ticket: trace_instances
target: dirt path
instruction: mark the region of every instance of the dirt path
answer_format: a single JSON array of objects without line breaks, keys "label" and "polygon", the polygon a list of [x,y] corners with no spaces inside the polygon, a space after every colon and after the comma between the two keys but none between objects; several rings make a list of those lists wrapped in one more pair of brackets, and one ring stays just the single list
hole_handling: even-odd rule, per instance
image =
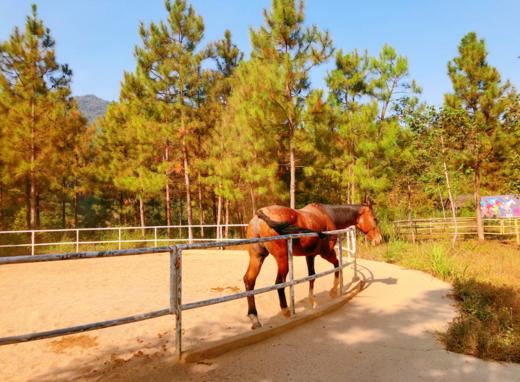
[{"label": "dirt path", "polygon": [[[520,365],[500,364],[447,352],[435,339],[435,331],[442,330],[456,313],[448,296],[450,286],[421,272],[405,270],[383,263],[362,261],[362,272],[370,282],[367,288],[340,310],[274,338],[195,364],[178,364],[173,361],[172,317],[167,317],[76,335],[22,344],[0,347],[0,380],[157,381],[234,381],[238,380],[265,381],[291,380],[364,381],[520,381]],[[165,307],[168,303],[167,256],[155,255],[110,259],[83,260],[72,262],[0,266],[0,336],[112,318]],[[225,294],[242,287],[241,279],[247,263],[247,255],[241,252],[218,252],[192,253],[185,257],[185,302]],[[249,324],[245,314],[245,301],[234,301],[223,305],[185,312],[185,343],[188,347],[248,330]],[[279,317],[276,294],[270,293],[260,297],[258,303],[261,320],[268,326],[286,318]],[[275,265],[270,258],[265,264],[257,286],[267,285],[273,282]],[[328,292],[332,278],[317,281],[318,304],[329,300]],[[299,311],[309,308],[305,305],[306,285],[296,289]],[[305,261],[297,258],[295,269],[297,276],[305,273]],[[317,271],[330,268],[328,263],[317,260]]]}]

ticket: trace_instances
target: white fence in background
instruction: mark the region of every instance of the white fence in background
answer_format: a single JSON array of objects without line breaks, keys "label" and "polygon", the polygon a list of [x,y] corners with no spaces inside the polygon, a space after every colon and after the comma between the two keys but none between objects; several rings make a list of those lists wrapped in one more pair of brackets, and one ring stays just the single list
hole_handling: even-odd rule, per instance
[{"label": "white fence in background", "polygon": [[[187,232],[190,227],[197,230],[198,235],[191,240],[191,242],[228,239],[232,230],[247,227],[247,224],[211,224],[207,225],[189,225],[118,227],[62,229],[0,231],[0,249],[30,248],[30,254],[34,256],[37,248],[50,248],[64,246],[73,246],[76,252],[80,252],[81,246],[88,245],[113,244],[115,248],[110,248],[121,250],[124,244],[142,244],[153,243],[154,247],[170,243],[183,242],[189,242]],[[50,240],[45,239],[46,234],[56,237],[61,236],[60,240]],[[244,237],[241,232],[235,236]],[[16,243],[8,243],[13,240]],[[23,237],[20,243],[20,236]]]},{"label": "white fence in background", "polygon": [[[443,239],[452,238],[455,233],[461,238],[470,237],[477,237],[477,223],[475,217],[456,217],[455,224],[452,218],[427,218],[407,220],[395,220],[393,224],[397,237],[408,240],[422,240]],[[495,239],[516,241],[516,244],[520,244],[520,217],[512,217],[508,218],[483,218],[483,222],[484,236],[488,239]]]}]

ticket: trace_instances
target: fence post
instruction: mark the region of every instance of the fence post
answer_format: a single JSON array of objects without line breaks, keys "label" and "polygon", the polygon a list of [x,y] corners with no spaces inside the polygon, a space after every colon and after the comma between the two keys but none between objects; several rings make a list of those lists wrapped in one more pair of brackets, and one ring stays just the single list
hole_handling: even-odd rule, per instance
[{"label": "fence post", "polygon": [[35,254],[35,232],[33,231],[31,231],[31,255],[34,256]]},{"label": "fence post", "polygon": [[175,329],[176,331],[175,339],[177,359],[180,360],[182,356],[182,250],[178,250],[176,247],[175,260],[175,264],[174,268],[175,274],[174,287],[175,293],[174,297],[175,301],[174,303],[175,307],[176,325]]},{"label": "fence post", "polygon": [[343,278],[343,255],[342,240],[341,235],[340,233],[337,237],[338,243],[338,247],[339,267],[340,267],[339,276],[340,288],[339,295],[343,295],[343,285],[344,287]]},{"label": "fence post", "polygon": [[350,262],[351,260],[351,250],[352,250],[350,237],[350,233],[351,232],[347,231],[345,237],[346,241],[347,253],[347,261]]},{"label": "fence post", "polygon": [[354,262],[354,276],[353,280],[355,281],[359,280],[359,278],[357,274],[357,252],[356,233],[355,229],[353,229],[349,232],[351,233],[352,243],[352,251]]},{"label": "fence post", "polygon": [[181,357],[181,317],[181,306],[179,301],[180,291],[179,281],[180,265],[180,260],[178,248],[175,245],[170,251],[170,272],[169,276],[170,292],[170,313],[176,317],[175,342],[177,357],[179,360]]},{"label": "fence post", "polygon": [[79,252],[79,229],[76,229],[76,253]]},{"label": "fence post", "polygon": [[295,309],[295,304],[294,285],[292,284],[294,280],[293,259],[293,240],[292,238],[287,240],[288,263],[289,269],[288,268],[289,276],[289,280],[291,283],[290,288],[289,286],[290,292],[290,307],[291,315],[295,315],[296,314]]},{"label": "fence post", "polygon": [[118,227],[118,249],[121,250],[121,227]]},{"label": "fence post", "polygon": [[157,227],[154,227],[154,246],[157,247]]}]

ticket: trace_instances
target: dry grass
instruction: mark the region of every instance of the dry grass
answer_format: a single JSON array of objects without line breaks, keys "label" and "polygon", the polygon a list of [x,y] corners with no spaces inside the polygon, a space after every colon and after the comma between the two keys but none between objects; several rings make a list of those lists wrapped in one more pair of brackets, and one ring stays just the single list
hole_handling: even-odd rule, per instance
[{"label": "dry grass", "polygon": [[520,362],[520,246],[493,241],[487,241],[483,243],[476,241],[461,241],[454,249],[448,242],[424,242],[416,244],[399,241],[392,241],[376,248],[360,246],[360,257],[394,263],[408,268],[421,270],[452,283],[454,288],[454,297],[460,307],[460,314],[450,325],[447,331],[440,335],[448,350],[473,355],[481,358],[501,361]]}]

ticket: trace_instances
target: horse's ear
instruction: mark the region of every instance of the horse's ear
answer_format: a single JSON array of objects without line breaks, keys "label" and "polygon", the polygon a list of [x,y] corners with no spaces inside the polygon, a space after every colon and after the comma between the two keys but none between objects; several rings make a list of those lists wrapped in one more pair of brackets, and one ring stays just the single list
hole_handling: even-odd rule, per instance
[{"label": "horse's ear", "polygon": [[372,199],[368,196],[367,195],[365,202],[366,206],[370,208],[371,210],[374,204]]}]

